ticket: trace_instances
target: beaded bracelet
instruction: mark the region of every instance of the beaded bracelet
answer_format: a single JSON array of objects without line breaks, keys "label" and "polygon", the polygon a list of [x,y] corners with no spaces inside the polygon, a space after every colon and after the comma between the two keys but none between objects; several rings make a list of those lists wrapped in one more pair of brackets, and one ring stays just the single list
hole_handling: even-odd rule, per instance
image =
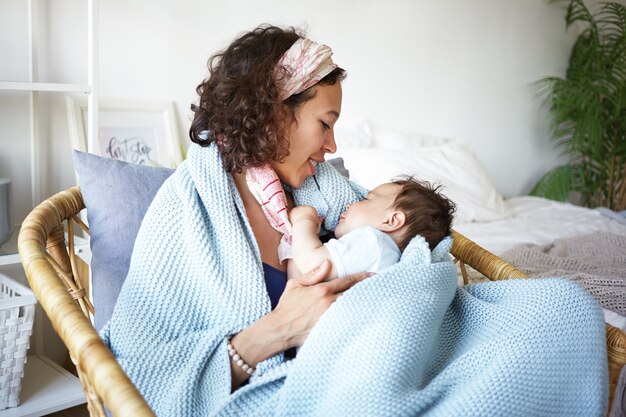
[{"label": "beaded bracelet", "polygon": [[242,368],[248,375],[253,375],[256,369],[247,364],[240,356],[237,352],[232,345],[230,341],[228,341],[227,346],[228,352],[230,357],[231,357],[235,364]]}]

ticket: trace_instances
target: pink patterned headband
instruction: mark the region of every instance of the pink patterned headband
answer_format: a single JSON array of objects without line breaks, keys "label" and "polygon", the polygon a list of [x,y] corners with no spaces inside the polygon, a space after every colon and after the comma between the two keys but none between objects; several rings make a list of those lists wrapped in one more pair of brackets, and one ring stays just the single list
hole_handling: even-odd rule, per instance
[{"label": "pink patterned headband", "polygon": [[332,52],[331,48],[325,45],[321,45],[315,42],[305,38],[299,38],[281,58],[277,64],[277,68],[284,68],[287,72],[282,76],[277,77],[277,86],[279,90],[279,100],[283,101],[293,95],[298,94],[317,83],[339,66],[332,61]]}]

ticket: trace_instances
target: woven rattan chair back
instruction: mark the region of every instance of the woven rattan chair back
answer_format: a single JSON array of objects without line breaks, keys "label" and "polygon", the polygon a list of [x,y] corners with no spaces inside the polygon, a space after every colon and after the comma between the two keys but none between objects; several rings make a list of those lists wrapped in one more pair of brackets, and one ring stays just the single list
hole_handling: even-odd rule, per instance
[{"label": "woven rattan chair back", "polygon": [[[153,412],[119,365],[110,351],[100,338],[92,324],[93,307],[88,298],[79,273],[78,262],[74,253],[74,222],[88,233],[88,229],[77,215],[85,208],[79,187],[73,187],[49,198],[34,209],[23,222],[18,239],[19,253],[31,288],[69,352],[83,386],[91,416],[105,417],[103,403],[114,416],[154,416]],[[527,275],[460,234],[453,231],[454,242],[451,253],[459,264],[463,279],[467,283],[466,264],[491,280],[500,280],[514,278],[526,278]],[[626,335],[618,329],[607,324],[607,342],[611,390],[612,395],[620,371],[626,362]],[[68,241],[64,240],[67,231]]]},{"label": "woven rattan chair back", "polygon": [[[57,194],[43,202],[30,213],[22,224],[18,240],[18,250],[31,288],[68,350],[82,384],[91,416],[106,417],[103,402],[114,416],[154,416],[153,412],[119,365],[113,355],[98,335],[90,320],[93,310],[79,277],[73,244],[73,232],[74,222],[88,230],[77,215],[85,206],[79,189],[75,187]],[[64,222],[69,240],[69,256],[65,240]]]}]

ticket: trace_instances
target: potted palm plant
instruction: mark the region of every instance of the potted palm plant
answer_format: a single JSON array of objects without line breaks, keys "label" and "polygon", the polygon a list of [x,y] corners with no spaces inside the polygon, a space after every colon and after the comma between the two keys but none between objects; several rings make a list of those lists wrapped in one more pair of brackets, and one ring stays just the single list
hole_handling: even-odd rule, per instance
[{"label": "potted palm plant", "polygon": [[565,19],[567,29],[578,21],[583,27],[573,46],[565,78],[547,77],[538,81],[539,94],[545,98],[550,111],[551,134],[556,146],[564,151],[569,158],[569,162],[550,171],[542,177],[530,193],[561,201],[569,200],[573,191],[579,195],[581,204],[589,207],[604,206],[616,210],[626,210],[626,6],[613,2],[601,3],[598,11],[593,15],[581,0],[551,0],[550,3],[565,3],[567,7]]}]

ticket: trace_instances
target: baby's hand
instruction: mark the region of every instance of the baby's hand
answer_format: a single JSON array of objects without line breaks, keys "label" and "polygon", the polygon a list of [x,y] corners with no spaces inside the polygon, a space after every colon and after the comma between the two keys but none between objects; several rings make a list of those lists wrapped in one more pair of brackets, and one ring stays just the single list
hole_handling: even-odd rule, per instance
[{"label": "baby's hand", "polygon": [[316,224],[320,224],[320,218],[315,208],[311,206],[297,206],[291,209],[289,213],[289,219],[292,224],[296,223],[298,221],[303,220],[307,220],[312,221]]}]

